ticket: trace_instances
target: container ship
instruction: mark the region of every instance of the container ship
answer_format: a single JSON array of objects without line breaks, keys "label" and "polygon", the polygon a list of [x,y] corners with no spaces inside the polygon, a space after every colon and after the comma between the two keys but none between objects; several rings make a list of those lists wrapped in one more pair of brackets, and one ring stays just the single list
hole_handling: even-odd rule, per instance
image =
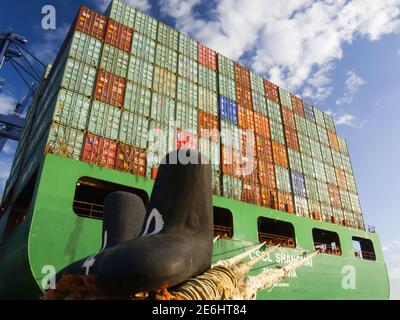
[{"label": "container ship", "polygon": [[[98,250],[101,245],[103,201],[110,192],[123,190],[140,196],[144,203],[148,202],[161,158],[171,150],[185,147],[197,150],[211,158],[213,199],[214,233],[218,239],[213,246],[213,262],[244,251],[250,245],[266,241],[270,245],[281,245],[275,253],[267,257],[253,271],[256,275],[261,269],[276,268],[316,250],[321,253],[302,269],[292,273],[284,282],[258,293],[257,299],[389,299],[388,275],[379,239],[374,230],[365,226],[346,141],[337,134],[332,116],[215,51],[119,0],[113,0],[104,14],[81,7],[52,65],[48,67],[26,117],[26,122],[2,199],[0,223],[0,298],[37,298],[43,293],[43,280],[50,265],[57,270]],[[253,163],[253,170],[245,175],[242,170],[246,163]]]}]

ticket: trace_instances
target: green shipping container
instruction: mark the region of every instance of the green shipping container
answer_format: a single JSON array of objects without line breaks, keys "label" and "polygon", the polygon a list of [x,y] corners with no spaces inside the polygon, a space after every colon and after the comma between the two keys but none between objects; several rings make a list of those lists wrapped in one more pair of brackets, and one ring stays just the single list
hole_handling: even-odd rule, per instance
[{"label": "green shipping container", "polygon": [[88,130],[92,133],[108,138],[108,139],[117,140],[119,131],[121,116],[121,109],[118,108],[99,101],[94,100],[92,104],[89,120]]},{"label": "green shipping container", "polygon": [[158,25],[158,29],[157,40],[158,42],[175,51],[179,50],[178,49],[178,45],[179,37],[178,31],[175,30],[160,22]]},{"label": "green shipping container", "polygon": [[129,61],[129,53],[128,53],[113,46],[105,44],[103,50],[100,64],[100,68],[113,74],[117,75],[121,77],[126,78],[128,69]]},{"label": "green shipping container", "polygon": [[314,159],[321,161],[323,161],[322,153],[321,149],[321,145],[320,145],[319,141],[317,141],[312,138],[309,139],[311,150],[311,154]]},{"label": "green shipping container", "polygon": [[343,210],[338,208],[332,207],[332,214],[336,219],[338,223],[339,221],[339,223],[343,220],[344,216],[344,214]]},{"label": "green shipping container", "polygon": [[168,97],[175,98],[176,96],[176,75],[166,70],[159,67],[155,67],[155,69],[153,81],[153,90],[163,95],[170,96]]},{"label": "green shipping container", "polygon": [[318,136],[318,132],[316,123],[308,119],[306,119],[307,133],[310,138],[317,140],[319,139]]},{"label": "green shipping container", "polygon": [[276,185],[278,190],[284,191],[290,193],[292,192],[291,187],[290,177],[289,172],[290,171],[285,168],[277,165],[275,165],[275,169]]},{"label": "green shipping container", "polygon": [[327,163],[333,166],[333,160],[331,150],[330,148],[324,145],[320,145],[321,149],[322,157],[323,158],[323,162]]},{"label": "green shipping container", "polygon": [[127,75],[127,79],[138,84],[147,88],[151,89],[153,80],[154,68],[153,64],[152,64],[132,55],[131,54]]},{"label": "green shipping container", "polygon": [[156,39],[157,35],[157,24],[158,26],[157,20],[151,17],[140,11],[137,11],[136,14],[134,27],[133,29],[137,32],[141,33],[154,40]]},{"label": "green shipping container", "polygon": [[341,155],[342,163],[344,168],[344,172],[345,171],[349,173],[352,173],[352,168],[349,156],[342,154]]},{"label": "green shipping container", "polygon": [[313,107],[314,114],[317,125],[323,128],[325,128],[324,113],[322,111],[315,107]]},{"label": "green shipping container", "polygon": [[264,115],[264,116],[268,116],[268,113],[266,99],[264,95],[265,94],[258,93],[254,91],[252,91],[252,97],[253,107],[254,111],[255,111]]},{"label": "green shipping container", "polygon": [[327,163],[324,163],[324,165],[327,181],[330,184],[334,186],[338,186],[335,170],[333,166]]},{"label": "green shipping container", "polygon": [[224,97],[228,98],[233,101],[236,101],[236,88],[235,81],[232,79],[225,76],[221,74],[218,75],[219,83],[219,94]]},{"label": "green shipping container", "polygon": [[108,16],[112,19],[128,27],[133,28],[134,26],[135,21],[136,9],[130,6],[124,2],[120,0],[115,0],[110,3],[110,7],[108,8],[108,12],[106,12],[106,16]]},{"label": "green shipping container", "polygon": [[64,88],[91,98],[93,89],[96,79],[96,75],[97,71],[96,68],[90,66],[84,63],[78,61],[74,59],[69,58],[66,63],[66,65],[61,85]]},{"label": "green shipping container", "polygon": [[77,31],[75,31],[73,36],[70,50],[69,55],[73,58],[94,67],[98,67],[102,46],[102,42],[99,40],[84,33]]},{"label": "green shipping container", "polygon": [[330,197],[327,184],[325,182],[318,180],[317,181],[317,185],[319,197],[319,199],[321,203],[330,204]]},{"label": "green shipping container", "polygon": [[303,170],[304,174],[314,178],[316,178],[313,161],[311,157],[307,155],[302,153],[301,155]]},{"label": "green shipping container", "polygon": [[[319,197],[317,185],[317,180],[310,176],[305,175],[305,181],[307,196],[310,199],[317,201],[319,201]],[[317,212],[319,212],[318,210]]]},{"label": "green shipping container", "polygon": [[299,152],[293,149],[289,148],[287,149],[288,151],[289,165],[291,170],[303,173],[303,169],[301,160],[301,156]]},{"label": "green shipping container", "polygon": [[199,110],[201,110],[207,113],[211,114],[215,116],[218,116],[218,97],[216,93],[200,86],[199,85],[198,96],[198,106]]},{"label": "green shipping container", "polygon": [[357,193],[357,190],[354,175],[351,173],[347,173],[346,171],[345,175],[348,188],[350,192]]},{"label": "green shipping container", "polygon": [[330,219],[333,214],[332,207],[327,203],[321,203],[321,212],[324,217],[325,222],[326,221],[330,221]]},{"label": "green shipping container", "polygon": [[326,128],[334,132],[336,132],[335,127],[334,120],[332,116],[326,113],[324,113],[324,117],[325,123]]},{"label": "green shipping container", "polygon": [[177,128],[194,135],[197,135],[197,129],[198,117],[197,108],[180,102],[178,100],[177,104],[176,117],[176,124]]},{"label": "green shipping container", "polygon": [[331,149],[332,156],[333,160],[334,167],[338,169],[344,169],[340,153],[336,151]]},{"label": "green shipping container", "polygon": [[217,92],[217,73],[214,71],[202,65],[198,65],[198,81],[199,85],[204,87],[214,92]]},{"label": "green shipping container", "polygon": [[220,120],[221,122],[221,141],[224,146],[232,148],[236,150],[240,150],[241,144],[241,140],[240,131],[238,127],[229,121],[224,120]]},{"label": "green shipping container", "polygon": [[310,213],[309,212],[307,198],[302,197],[295,195],[294,197],[295,211],[297,216],[307,217],[308,218]]},{"label": "green shipping container", "polygon": [[149,120],[142,116],[126,111],[122,113],[120,130],[119,133],[119,140],[124,143],[130,145],[143,149],[147,148],[147,138],[149,127]]},{"label": "green shipping container", "polygon": [[151,113],[150,117],[155,120],[159,123],[166,125],[173,124],[175,118],[175,114],[176,104],[174,100],[170,98],[157,93],[153,93],[152,98],[151,109]]},{"label": "green shipping container", "polygon": [[124,105],[124,109],[128,111],[132,112],[145,117],[149,117],[151,108],[151,100],[152,94],[150,90],[137,85],[133,83],[128,81],[126,85]]},{"label": "green shipping container", "polygon": [[196,61],[198,61],[198,42],[193,39],[192,39],[186,35],[185,34],[179,33],[179,45],[178,52]]},{"label": "green shipping container", "polygon": [[325,172],[325,170],[323,162],[315,159],[313,159],[313,160],[315,175],[318,181],[319,180],[325,182],[327,182],[327,178]]},{"label": "green shipping container", "polygon": [[141,58],[149,62],[154,63],[155,59],[156,43],[155,41],[139,33],[135,32],[133,33],[132,46],[131,53],[136,56]]},{"label": "green shipping container", "polygon": [[185,103],[193,107],[197,108],[198,104],[198,86],[194,83],[189,80],[183,78],[178,76],[177,87],[177,100]]},{"label": "green shipping container", "polygon": [[349,153],[346,141],[345,139],[339,136],[337,136],[339,144],[340,151],[343,155],[347,155],[348,157]]},{"label": "green shipping container", "polygon": [[327,130],[324,128],[320,126],[317,126],[318,136],[320,143],[324,145],[329,147],[330,146],[329,141],[328,135],[327,134]]},{"label": "green shipping container", "polygon": [[218,66],[218,70],[219,74],[224,76],[228,78],[233,80],[235,79],[234,62],[226,57],[220,54],[217,54]]},{"label": "green shipping container", "polygon": [[352,209],[352,207],[349,194],[348,191],[341,189],[339,189],[340,193],[340,198],[343,208],[343,209],[351,211]]},{"label": "green shipping container", "polygon": [[300,133],[298,133],[298,139],[301,152],[303,154],[310,156],[312,156],[312,154],[310,142],[309,138],[307,136]]},{"label": "green shipping container", "polygon": [[303,117],[297,114],[295,114],[295,117],[296,127],[299,134],[308,135],[307,124],[306,119]]},{"label": "green shipping container", "polygon": [[321,213],[321,206],[318,200],[308,199],[308,206],[310,213]]},{"label": "green shipping container", "polygon": [[196,83],[198,82],[198,64],[196,61],[189,58],[181,54],[179,54],[178,61],[178,73],[179,75]]},{"label": "green shipping container", "polygon": [[198,144],[199,150],[203,156],[207,157],[209,159],[212,169],[212,171],[220,172],[220,144],[203,138],[199,138],[199,142]]},{"label": "green shipping container", "polygon": [[155,64],[174,73],[178,72],[177,71],[177,52],[165,46],[158,43],[157,43],[156,47],[156,51]]},{"label": "green shipping container", "polygon": [[275,101],[268,99],[267,98],[267,102],[268,114],[269,118],[277,122],[282,123],[282,120],[281,109],[280,105],[275,102]]},{"label": "green shipping container", "polygon": [[58,94],[53,117],[53,120],[63,125],[81,130],[86,130],[90,109],[91,101],[88,97],[63,89],[61,89]]},{"label": "green shipping container", "polygon": [[256,74],[250,71],[250,77],[251,87],[252,91],[256,93],[265,97],[264,81],[262,76]]},{"label": "green shipping container", "polygon": [[356,213],[361,214],[361,208],[360,204],[359,197],[356,193],[349,192],[348,194],[349,194],[352,210],[352,211]]},{"label": "green shipping container", "polygon": [[271,139],[281,144],[285,144],[285,135],[282,123],[277,122],[273,120],[270,117],[269,121],[271,134]]},{"label": "green shipping container", "polygon": [[222,176],[223,186],[223,196],[229,198],[236,200],[241,200],[242,185],[242,181],[238,178],[233,177],[225,175]]},{"label": "green shipping container", "polygon": [[77,130],[61,125],[56,124],[52,124],[49,132],[47,144],[51,153],[65,157],[71,158],[76,160],[80,160],[81,152],[83,147],[84,135],[82,131]]},{"label": "green shipping container", "polygon": [[166,124],[160,123],[150,119],[149,128],[150,128],[148,136],[147,161],[148,166],[158,165],[164,156],[170,151],[174,150],[174,140],[175,132],[174,128],[170,127]]},{"label": "green shipping container", "polygon": [[291,96],[290,92],[289,92],[282,88],[279,88],[279,92],[281,105],[282,105],[290,109],[292,109],[292,105]]}]

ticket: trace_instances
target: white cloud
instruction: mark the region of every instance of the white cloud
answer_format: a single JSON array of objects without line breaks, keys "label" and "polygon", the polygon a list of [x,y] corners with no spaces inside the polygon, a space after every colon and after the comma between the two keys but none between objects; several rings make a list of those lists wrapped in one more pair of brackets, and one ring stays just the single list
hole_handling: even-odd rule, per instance
[{"label": "white cloud", "polygon": [[16,149],[16,145],[15,142],[8,140],[6,144],[4,146],[2,152],[6,154],[10,154],[8,155],[15,153]]},{"label": "white cloud", "polygon": [[[124,2],[130,5],[143,11],[146,11],[150,9],[151,7],[149,0],[121,0]],[[108,6],[110,2],[110,0],[96,0],[95,3],[95,4],[100,11],[104,12]]]},{"label": "white cloud", "polygon": [[15,106],[16,102],[16,99],[12,96],[8,94],[2,93],[0,93],[0,114],[7,114],[13,110]]},{"label": "white cloud", "polygon": [[345,82],[345,90],[344,94],[341,98],[337,99],[336,103],[337,105],[348,104],[352,102],[360,87],[366,84],[366,81],[364,80],[354,72],[352,71],[348,71],[347,74],[347,78]]},{"label": "white cloud", "polygon": [[253,57],[246,62],[257,72],[264,74],[274,82],[296,92],[303,88],[305,94],[316,100],[322,100],[332,93],[332,84],[328,81],[332,63],[342,57],[344,43],[350,43],[357,37],[365,37],[372,41],[379,39],[383,35],[400,31],[400,0],[328,0],[322,1],[304,0],[292,1],[270,0],[217,0],[213,8],[203,14],[207,19],[201,18],[193,8],[197,1],[193,0],[160,0],[159,3],[164,7],[163,12],[171,11],[171,16],[177,18],[177,28],[192,35],[209,46],[234,60],[249,56]]},{"label": "white cloud", "polygon": [[338,126],[342,125],[343,126],[349,126],[354,128],[359,129],[363,128],[366,125],[367,121],[365,120],[359,120],[354,116],[348,113],[340,114],[333,112],[329,110],[326,112],[332,116],[333,116],[336,125]]}]

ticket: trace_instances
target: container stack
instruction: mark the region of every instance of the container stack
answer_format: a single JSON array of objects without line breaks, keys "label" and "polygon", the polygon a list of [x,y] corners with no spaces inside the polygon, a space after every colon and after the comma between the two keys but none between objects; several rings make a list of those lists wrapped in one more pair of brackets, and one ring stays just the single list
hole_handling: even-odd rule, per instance
[{"label": "container stack", "polygon": [[[5,192],[9,193],[14,187],[23,188],[40,164],[46,152],[155,180],[160,161],[170,150],[184,148],[197,149],[211,160],[213,193],[217,195],[298,215],[364,229],[361,211],[346,141],[337,136],[332,117],[202,44],[118,0],[113,0],[104,15],[82,7],[46,79],[27,116],[27,122]],[[17,178],[18,169],[22,174]]]}]

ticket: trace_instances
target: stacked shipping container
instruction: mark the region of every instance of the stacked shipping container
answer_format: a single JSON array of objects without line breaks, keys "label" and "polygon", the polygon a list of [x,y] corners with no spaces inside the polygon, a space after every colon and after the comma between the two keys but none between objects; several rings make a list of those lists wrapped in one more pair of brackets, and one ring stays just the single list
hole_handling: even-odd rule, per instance
[{"label": "stacked shipping container", "polygon": [[[49,76],[50,80],[44,89],[40,103],[44,108],[31,108],[28,118],[32,124],[28,128],[34,137],[25,159],[33,154],[42,152],[39,146],[46,147],[47,152],[154,179],[161,159],[171,149],[187,147],[198,149],[212,161],[213,193],[219,195],[312,218],[363,228],[362,216],[347,147],[345,140],[337,136],[332,117],[227,58],[119,0],[113,0],[104,16],[82,7]],[[27,166],[17,152],[15,167]],[[6,192],[10,191],[14,178],[7,181]],[[30,167],[36,168],[40,160],[39,161]]]}]

